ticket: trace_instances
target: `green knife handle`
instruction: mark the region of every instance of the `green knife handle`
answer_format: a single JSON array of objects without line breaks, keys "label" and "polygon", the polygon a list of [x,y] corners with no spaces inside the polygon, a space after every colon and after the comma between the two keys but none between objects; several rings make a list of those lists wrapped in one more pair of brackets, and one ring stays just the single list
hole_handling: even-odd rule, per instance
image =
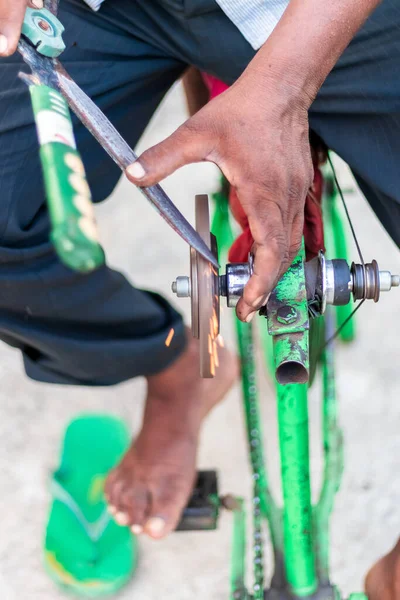
[{"label": "green knife handle", "polygon": [[86,178],[84,166],[76,147],[72,123],[67,103],[58,91],[43,85],[31,85],[30,92],[40,146],[40,154],[51,225],[51,240],[60,259],[66,266],[76,271],[86,273],[94,270],[105,263],[105,255],[100,243],[89,186]]}]

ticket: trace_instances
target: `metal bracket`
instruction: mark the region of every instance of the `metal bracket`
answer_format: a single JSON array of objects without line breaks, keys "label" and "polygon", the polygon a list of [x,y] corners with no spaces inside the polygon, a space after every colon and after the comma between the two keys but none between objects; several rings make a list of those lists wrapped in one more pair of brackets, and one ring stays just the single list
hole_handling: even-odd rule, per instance
[{"label": "metal bracket", "polygon": [[271,294],[265,310],[261,314],[266,314],[268,323],[268,332],[272,336],[275,347],[276,368],[276,380],[282,385],[290,383],[306,383],[309,378],[309,363],[308,340],[309,321],[307,295],[304,265],[305,258],[304,243],[298,254]]},{"label": "metal bracket", "polygon": [[277,285],[272,292],[267,305],[268,330],[270,335],[274,336],[289,333],[299,333],[309,329],[308,307],[304,268],[304,249],[302,248],[289,268],[279,281]]},{"label": "metal bracket", "polygon": [[45,8],[41,9],[33,9],[28,7],[26,11],[25,18],[22,27],[22,34],[36,49],[38,53],[50,58],[55,58],[61,55],[66,47],[63,40],[62,35],[65,29],[57,17]]}]

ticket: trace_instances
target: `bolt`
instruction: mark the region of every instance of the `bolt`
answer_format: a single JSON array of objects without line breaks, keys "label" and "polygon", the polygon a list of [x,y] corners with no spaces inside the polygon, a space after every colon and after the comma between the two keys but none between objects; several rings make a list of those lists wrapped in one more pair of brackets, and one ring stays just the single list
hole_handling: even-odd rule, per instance
[{"label": "bolt", "polygon": [[286,324],[285,325],[294,323],[298,318],[298,312],[294,307],[288,306],[283,306],[278,309],[277,316],[277,321],[282,324]]},{"label": "bolt", "polygon": [[191,293],[191,285],[190,278],[185,276],[179,276],[172,284],[172,290],[177,296],[181,298],[186,297],[190,297]]},{"label": "bolt", "polygon": [[400,287],[400,275],[392,275],[391,278],[391,283],[392,287]]},{"label": "bolt", "polygon": [[46,32],[50,30],[51,29],[51,25],[45,20],[41,19],[38,22],[38,26],[44,31]]}]

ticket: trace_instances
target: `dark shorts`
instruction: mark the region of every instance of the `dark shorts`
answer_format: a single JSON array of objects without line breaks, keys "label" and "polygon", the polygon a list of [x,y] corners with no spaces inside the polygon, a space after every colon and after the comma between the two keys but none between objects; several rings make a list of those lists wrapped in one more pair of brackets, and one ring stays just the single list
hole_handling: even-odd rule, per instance
[{"label": "dark shorts", "polygon": [[[59,263],[48,240],[48,218],[45,206],[36,137],[27,89],[16,76],[22,65],[18,55],[0,62],[0,339],[22,351],[26,370],[31,378],[50,382],[95,385],[109,385],[140,375],[148,375],[162,370],[182,352],[185,343],[183,324],[177,312],[158,296],[135,288],[120,274],[106,267],[88,276],[74,274]],[[60,17],[66,28],[67,49],[62,58],[67,70],[104,111],[131,146],[135,145],[164,95],[188,65],[195,65],[230,84],[237,78],[254,55],[253,50],[213,0],[107,0],[98,14],[94,13],[80,0],[61,0]],[[351,167],[363,192],[391,236],[399,244],[400,238],[400,8],[393,0],[385,0],[349,47],[324,85],[310,112],[311,126]],[[110,195],[121,173],[85,129],[77,123],[76,134],[95,201],[100,202]],[[171,327],[176,331],[172,346],[166,349],[165,340]]]}]

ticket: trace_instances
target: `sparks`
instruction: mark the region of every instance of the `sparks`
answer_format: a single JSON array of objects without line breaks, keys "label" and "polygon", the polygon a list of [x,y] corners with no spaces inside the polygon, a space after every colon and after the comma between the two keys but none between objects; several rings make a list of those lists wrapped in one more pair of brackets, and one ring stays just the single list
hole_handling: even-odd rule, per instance
[{"label": "sparks", "polygon": [[214,363],[216,367],[219,367],[219,364],[218,349],[217,345],[214,341],[213,344],[213,355]]},{"label": "sparks", "polygon": [[169,333],[165,342],[165,344],[168,348],[169,347],[175,334],[175,332],[173,328],[172,328]]},{"label": "sparks", "polygon": [[210,359],[210,370],[213,377],[215,376],[216,372],[214,358],[211,354]]},{"label": "sparks", "polygon": [[208,336],[208,352],[210,355],[211,356],[213,355],[212,340],[210,333]]}]

